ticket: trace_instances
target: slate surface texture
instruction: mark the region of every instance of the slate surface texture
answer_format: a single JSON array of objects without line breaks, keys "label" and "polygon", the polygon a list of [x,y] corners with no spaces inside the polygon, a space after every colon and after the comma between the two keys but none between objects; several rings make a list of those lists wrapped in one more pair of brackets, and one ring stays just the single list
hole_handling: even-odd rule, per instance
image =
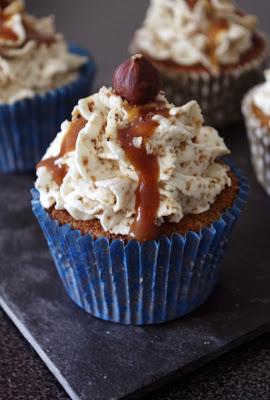
[{"label": "slate surface texture", "polygon": [[132,327],[102,322],[88,315],[75,306],[66,296],[56,272],[41,232],[31,212],[29,191],[33,180],[33,176],[0,176],[1,195],[4,206],[0,210],[0,240],[1,258],[0,273],[2,277],[0,285],[0,304],[73,399],[91,399],[95,400],[118,399],[132,394],[141,395],[151,386],[155,387],[173,378],[186,373],[241,343],[268,330],[270,326],[270,295],[269,291],[270,273],[267,249],[270,233],[269,199],[255,181],[249,160],[247,145],[243,144],[244,127],[238,127],[227,137],[238,164],[248,174],[251,187],[250,200],[234,233],[223,266],[223,276],[221,282],[207,303],[189,316],[174,322],[154,327]]}]

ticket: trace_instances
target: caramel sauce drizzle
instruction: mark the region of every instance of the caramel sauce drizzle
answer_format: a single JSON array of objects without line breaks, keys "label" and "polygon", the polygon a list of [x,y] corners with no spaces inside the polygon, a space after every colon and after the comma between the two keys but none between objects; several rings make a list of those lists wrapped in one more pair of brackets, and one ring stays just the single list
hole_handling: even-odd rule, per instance
[{"label": "caramel sauce drizzle", "polygon": [[18,37],[16,33],[10,28],[4,25],[8,20],[8,18],[2,15],[4,14],[0,13],[0,39],[10,41],[14,41],[18,40]]},{"label": "caramel sauce drizzle", "polygon": [[[26,33],[26,42],[33,40],[39,44],[45,44],[48,46],[56,42],[56,36],[52,34],[45,34],[35,29],[34,28],[24,17],[23,19],[23,23]],[[15,41],[14,42],[18,40],[18,35],[10,28],[5,26],[4,24],[8,21],[10,17],[7,17],[3,15],[0,10],[0,39],[4,40],[13,41]]]},{"label": "caramel sauce drizzle", "polygon": [[270,127],[270,120],[269,116],[265,115],[253,102],[252,109],[252,110],[255,115],[261,122],[264,126],[269,127]]},{"label": "caramel sauce drizzle", "polygon": [[[130,231],[130,235],[141,241],[156,239],[160,231],[155,224],[160,201],[158,184],[159,176],[159,164],[156,154],[148,154],[146,147],[147,142],[151,137],[159,124],[157,121],[152,120],[152,117],[157,114],[167,116],[169,112],[167,108],[144,106],[139,107],[135,106],[129,110],[130,127],[119,129],[118,134],[118,139],[124,151],[127,158],[134,168],[139,178],[139,183],[136,192],[135,208],[136,212],[134,222],[131,227]],[[133,139],[137,137],[142,137],[143,141],[140,148],[133,146]]]},{"label": "caramel sauce drizzle", "polygon": [[55,181],[59,186],[62,184],[64,178],[68,171],[68,167],[65,165],[57,165],[56,161],[61,158],[67,153],[72,151],[75,149],[78,136],[80,132],[85,126],[87,122],[82,116],[80,116],[73,120],[72,121],[69,129],[65,135],[62,141],[60,151],[57,156],[48,158],[49,159],[42,160],[37,164],[36,169],[37,169],[43,166],[47,168],[52,174]]},{"label": "caramel sauce drizzle", "polygon": [[229,22],[223,19],[219,19],[212,22],[214,23],[211,24],[209,29],[207,35],[209,39],[209,45],[207,51],[209,57],[213,66],[218,70],[219,68],[219,63],[216,54],[216,49],[217,47],[216,42],[217,38],[220,33],[225,32],[229,29]]},{"label": "caramel sauce drizzle", "polygon": [[[219,69],[219,63],[216,56],[216,40],[218,36],[221,32],[227,31],[229,28],[229,22],[224,19],[219,18],[219,19],[216,18],[213,6],[208,0],[206,10],[207,17],[210,22],[210,26],[206,34],[209,40],[209,45],[207,50],[207,54],[211,61],[211,63],[218,72]],[[186,0],[187,3],[191,10],[196,6],[197,0]]]},{"label": "caramel sauce drizzle", "polygon": [[[141,241],[156,239],[159,234],[159,229],[155,224],[160,201],[158,184],[159,176],[159,165],[157,156],[152,153],[148,155],[146,146],[148,141],[153,134],[159,123],[151,118],[155,115],[162,115],[166,117],[169,115],[169,110],[161,106],[136,106],[128,108],[130,125],[126,128],[119,129],[118,134],[118,139],[124,151],[127,158],[134,168],[138,175],[139,179],[139,183],[136,192],[135,208],[136,212],[135,216],[135,220],[130,229],[130,235]],[[85,126],[87,122],[82,116],[78,116],[76,119],[72,120],[70,127],[62,140],[60,151],[58,155],[41,161],[36,166],[37,169],[43,166],[47,168],[51,173],[55,182],[60,186],[68,170],[68,166],[56,164],[56,161],[63,157],[67,153],[75,149],[78,136],[80,132]],[[133,139],[137,137],[142,137],[143,140],[140,148],[133,146]]]},{"label": "caramel sauce drizzle", "polygon": [[13,41],[15,41],[14,42],[18,40],[18,37],[16,33],[10,28],[2,26],[0,26],[0,37],[2,40]]}]

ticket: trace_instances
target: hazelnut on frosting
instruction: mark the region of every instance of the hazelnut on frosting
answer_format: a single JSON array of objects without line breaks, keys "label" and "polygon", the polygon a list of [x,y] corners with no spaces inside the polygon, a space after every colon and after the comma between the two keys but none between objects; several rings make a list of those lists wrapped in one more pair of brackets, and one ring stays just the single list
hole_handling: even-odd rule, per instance
[{"label": "hazelnut on frosting", "polygon": [[[213,128],[202,126],[202,117],[200,108],[195,100],[181,107],[176,107],[168,102],[161,91],[146,103],[135,105],[130,103],[113,89],[102,87],[98,93],[79,101],[73,112],[72,122],[65,121],[62,125],[61,130],[38,165],[36,187],[39,191],[41,203],[46,210],[53,206],[58,210],[66,210],[76,220],[98,219],[104,230],[115,234],[128,235],[132,232],[138,214],[146,215],[151,213],[156,228],[165,222],[179,222],[187,214],[197,214],[208,210],[225,187],[231,185],[227,166],[217,161],[219,157],[230,153],[224,142]],[[140,67],[140,57],[135,58],[136,68],[124,69],[124,74],[113,86],[119,89],[127,89],[125,75],[132,74]],[[155,75],[152,75],[152,88],[156,87]],[[138,84],[145,80],[141,74]],[[146,209],[141,208],[145,201]],[[124,63],[119,67],[122,72]],[[138,237],[134,228],[134,236]]]},{"label": "hazelnut on frosting", "polygon": [[237,64],[245,53],[252,48],[254,31],[257,23],[256,17],[248,15],[242,15],[231,0],[152,0],[142,28],[136,32],[132,46],[132,50],[138,50],[157,60],[168,60],[180,65],[192,66],[199,64],[212,71],[216,71],[219,66]]},{"label": "hazelnut on frosting", "polygon": [[154,66],[150,63],[140,54],[136,54],[122,64],[116,70],[113,76],[113,86],[117,94],[118,94],[127,100],[131,104],[144,104],[156,97],[160,90],[161,86],[160,77],[158,72]]},{"label": "hazelnut on frosting", "polygon": [[86,61],[85,57],[81,57],[70,53],[62,35],[55,33],[54,22],[53,17],[50,17],[38,19],[26,13],[23,0],[16,0],[12,1],[0,1],[0,103],[11,103],[15,101],[26,97],[30,97],[38,93],[42,93],[69,83],[77,78],[79,69]]}]

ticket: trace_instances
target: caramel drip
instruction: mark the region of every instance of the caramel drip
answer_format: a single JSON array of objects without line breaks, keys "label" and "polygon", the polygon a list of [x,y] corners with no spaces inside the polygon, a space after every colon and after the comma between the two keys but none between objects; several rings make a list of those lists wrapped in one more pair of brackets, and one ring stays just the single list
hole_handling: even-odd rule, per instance
[{"label": "caramel drip", "polygon": [[[229,24],[226,20],[221,18],[217,19],[215,15],[215,11],[213,6],[209,0],[208,0],[206,4],[206,18],[210,21],[210,25],[208,31],[206,34],[209,40],[209,44],[207,50],[207,54],[214,68],[218,71],[219,69],[219,64],[218,60],[216,56],[216,48],[217,48],[216,44],[217,38],[220,33],[229,30]],[[191,10],[196,6],[197,0],[186,0],[187,3]]]},{"label": "caramel drip", "polygon": [[209,45],[207,51],[209,57],[213,66],[218,70],[219,68],[219,63],[216,54],[216,50],[217,46],[216,44],[217,38],[219,34],[228,30],[229,26],[228,21],[227,21],[223,19],[219,19],[212,22],[214,23],[211,24],[207,34],[209,41]]},{"label": "caramel drip", "polygon": [[18,36],[17,35],[11,28],[7,27],[4,25],[8,20],[8,18],[3,16],[4,15],[0,14],[0,39],[10,41],[14,41],[18,40]]},{"label": "caramel drip", "polygon": [[0,39],[10,41],[17,41],[18,39],[18,37],[16,33],[11,29],[7,27],[0,26]]},{"label": "caramel drip", "polygon": [[252,111],[259,120],[261,121],[262,125],[268,128],[270,127],[270,117],[264,114],[264,112],[258,108],[254,103],[252,106]]},{"label": "caramel drip", "polygon": [[[118,138],[127,158],[134,168],[139,178],[139,183],[136,192],[135,210],[136,210],[135,220],[130,230],[130,235],[141,241],[156,239],[159,233],[159,229],[155,224],[160,201],[158,184],[159,174],[159,164],[156,154],[148,154],[146,146],[148,140],[150,139],[159,123],[151,118],[157,114],[168,116],[168,109],[160,108],[145,106],[147,107],[135,107],[129,110],[131,125],[126,128],[120,129],[118,133]],[[137,137],[143,137],[142,146],[138,148],[133,145],[133,139]]]},{"label": "caramel drip", "polygon": [[[52,34],[47,34],[37,31],[24,17],[23,22],[26,33],[26,42],[33,40],[39,44],[45,44],[48,46],[56,42],[56,36]],[[5,40],[13,41],[17,41],[18,37],[16,33],[10,28],[9,27],[5,27],[4,24],[8,21],[9,17],[5,17],[1,12],[0,15],[0,39]]]},{"label": "caramel drip", "polygon": [[74,150],[76,146],[77,139],[80,132],[85,126],[87,122],[83,117],[80,116],[72,121],[69,129],[65,135],[62,141],[60,152],[57,156],[42,160],[38,163],[36,167],[37,169],[43,166],[47,168],[51,172],[56,183],[60,186],[62,183],[65,176],[68,171],[67,165],[58,165],[55,163],[58,159],[62,158],[65,154]]}]

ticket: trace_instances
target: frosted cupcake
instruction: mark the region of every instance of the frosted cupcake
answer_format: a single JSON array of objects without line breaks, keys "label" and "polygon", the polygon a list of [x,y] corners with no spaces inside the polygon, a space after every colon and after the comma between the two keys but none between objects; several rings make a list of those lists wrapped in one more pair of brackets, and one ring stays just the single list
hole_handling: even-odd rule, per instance
[{"label": "frosted cupcake", "polygon": [[61,130],[37,167],[37,178],[33,195],[33,210],[44,232],[60,276],[68,294],[80,307],[95,316],[107,320],[129,324],[148,324],[159,323],[177,318],[193,310],[207,299],[219,279],[220,261],[230,233],[245,200],[247,188],[239,171],[219,158],[230,153],[223,140],[213,128],[203,127],[200,107],[194,100],[179,108],[169,103],[160,88],[158,72],[142,55],[136,55],[121,65],[114,74],[113,89],[104,87],[97,93],[80,101],[73,111],[72,120],[64,122]]},{"label": "frosted cupcake", "polygon": [[263,70],[268,50],[268,45],[264,35],[256,30],[257,21],[256,17],[244,14],[229,0],[151,0],[151,4],[142,28],[137,31],[131,46],[132,51],[140,52],[149,58],[160,71],[168,98],[176,104],[181,105],[190,100],[195,99],[201,104],[206,123],[222,127],[238,121],[241,116],[241,101],[244,95],[250,88],[263,80]]},{"label": "frosted cupcake", "polygon": [[26,13],[23,0],[0,1],[0,170],[5,172],[31,170],[42,155],[53,138],[63,119],[67,118],[79,98],[88,94],[95,69],[86,52],[76,47],[69,48],[62,35],[55,32],[53,17],[38,19]]},{"label": "frosted cupcake", "polygon": [[257,178],[268,194],[270,195],[270,70],[265,71],[266,82],[253,88],[244,98],[242,109],[245,118],[251,153],[253,165],[256,173]]}]

